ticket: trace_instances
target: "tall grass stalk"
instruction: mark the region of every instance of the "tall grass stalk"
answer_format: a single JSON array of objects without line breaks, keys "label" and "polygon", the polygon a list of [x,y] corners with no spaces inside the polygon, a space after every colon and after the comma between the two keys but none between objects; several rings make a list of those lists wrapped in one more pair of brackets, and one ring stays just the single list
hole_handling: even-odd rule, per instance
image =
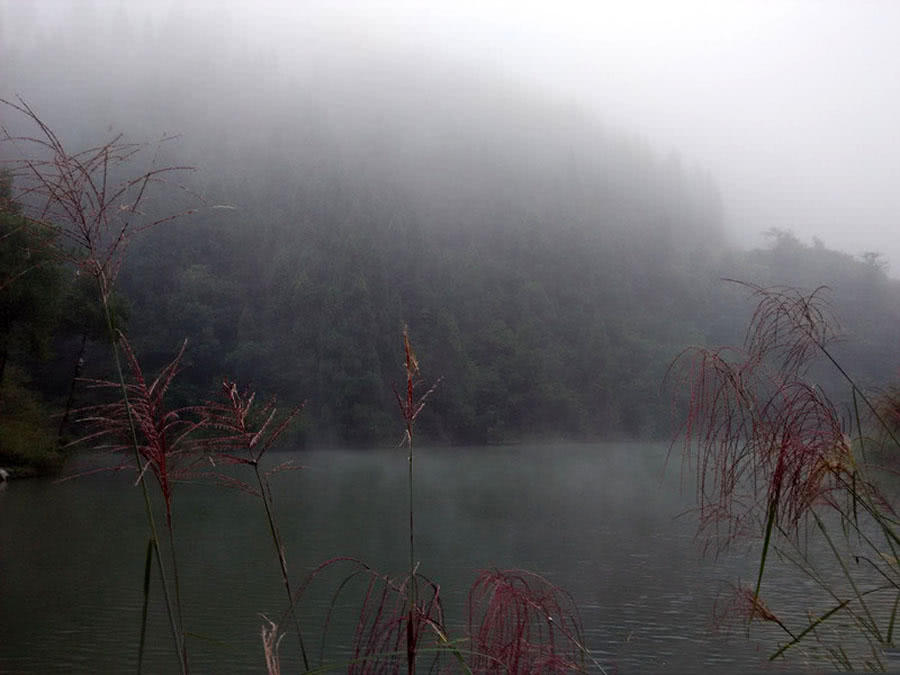
[{"label": "tall grass stalk", "polygon": [[[300,413],[303,406],[297,406],[276,423],[277,408],[275,399],[269,399],[256,416],[260,421],[257,425],[252,419],[255,394],[241,392],[236,384],[227,380],[222,384],[223,402],[207,404],[196,410],[202,418],[202,426],[215,433],[212,437],[203,442],[202,448],[211,456],[227,463],[252,467],[255,487],[236,480],[229,476],[222,476],[226,483],[238,487],[260,499],[263,505],[268,528],[278,560],[282,580],[289,604],[289,612],[296,631],[300,655],[305,670],[309,671],[310,665],[299,617],[295,609],[294,594],[290,580],[284,544],[277,525],[273,498],[268,478],[272,473],[294,467],[289,463],[284,463],[265,473],[261,471],[260,464],[265,454]],[[277,654],[277,644],[272,636],[278,625],[271,623],[263,629],[264,643]]]},{"label": "tall grass stalk", "polygon": [[[115,354],[119,377],[119,381],[87,380],[93,387],[121,391],[121,399],[113,403],[89,406],[78,410],[79,422],[90,425],[92,432],[75,442],[96,441],[109,438],[107,447],[115,451],[133,453],[138,477],[136,483],[141,487],[150,533],[150,544],[159,569],[170,622],[178,642],[180,660],[187,671],[188,664],[173,517],[174,483],[178,478],[189,473],[197,460],[192,435],[200,425],[188,419],[185,410],[168,410],[165,405],[165,397],[177,373],[186,344],[152,382],[147,381],[136,356],[124,336],[120,332]],[[168,549],[168,564],[163,559],[162,546],[146,479],[148,472],[154,477],[163,501]],[[121,361],[120,348],[127,357],[133,383],[127,383]],[[142,620],[142,632],[146,627],[146,622]]]},{"label": "tall grass stalk", "polygon": [[[283,583],[289,604],[292,605],[293,592],[291,586],[283,543],[275,519],[272,501],[271,491],[260,473],[258,464],[254,464],[254,471],[262,497],[269,529],[274,547],[277,553]],[[304,669],[308,671],[310,667],[299,618],[295,609],[291,606],[291,615],[295,628]]]},{"label": "tall grass stalk", "polygon": [[416,651],[416,644],[418,636],[418,620],[416,616],[417,598],[417,566],[415,556],[414,501],[414,453],[413,432],[415,420],[424,407],[426,399],[433,392],[439,381],[434,383],[419,399],[415,398],[415,388],[420,382],[420,371],[418,361],[410,343],[408,328],[404,326],[403,337],[405,380],[405,391],[402,396],[395,388],[394,392],[404,420],[405,426],[404,442],[408,449],[408,513],[409,547],[408,579],[410,584],[408,595],[407,639],[407,662],[409,675],[415,673]]},{"label": "tall grass stalk", "polygon": [[[156,556],[175,645],[184,674],[188,669],[174,551],[174,537],[169,527],[176,598],[174,608],[170,595],[170,586],[160,552],[160,542],[149,494],[141,467],[138,435],[133,418],[109,305],[110,294],[131,236],[137,232],[190,213],[192,209],[155,219],[144,217],[141,207],[151,186],[162,182],[174,172],[189,171],[191,167],[155,166],[135,176],[119,179],[117,174],[148,147],[144,144],[125,142],[121,134],[97,146],[75,153],[68,152],[58,135],[22,98],[14,102],[0,98],[0,105],[15,112],[36,129],[35,135],[14,135],[0,125],[0,141],[16,149],[20,157],[10,162],[20,187],[16,199],[21,202],[30,222],[58,233],[62,244],[52,248],[61,261],[67,261],[96,280],[111,343],[116,370],[126,409],[150,538]],[[145,622],[142,621],[142,645]]]},{"label": "tall grass stalk", "polygon": [[[117,375],[127,419],[137,474],[137,482],[140,486],[150,537],[149,544],[155,555],[165,602],[167,615],[178,655],[182,673],[186,675],[189,671],[187,650],[184,638],[184,627],[176,560],[175,546],[171,515],[168,510],[166,519],[169,536],[169,544],[175,582],[175,608],[170,595],[170,585],[163,561],[159,543],[159,536],[149,492],[145,479],[145,471],[141,469],[142,463],[138,433],[129,397],[114,329],[107,296],[101,289],[101,300],[112,342],[112,348]],[[138,672],[140,672],[143,659],[143,648],[145,644],[147,594],[149,590],[145,572],[145,582],[143,586],[145,596],[142,617],[138,661]]]}]

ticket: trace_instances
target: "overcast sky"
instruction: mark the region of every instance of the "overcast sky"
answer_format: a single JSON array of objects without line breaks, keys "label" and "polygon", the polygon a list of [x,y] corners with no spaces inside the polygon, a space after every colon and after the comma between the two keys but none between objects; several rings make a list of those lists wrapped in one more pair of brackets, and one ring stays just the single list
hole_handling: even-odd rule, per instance
[{"label": "overcast sky", "polygon": [[[755,0],[751,2],[697,1],[538,2],[534,1],[377,2],[371,1],[224,2],[180,0],[212,16],[225,4],[244,35],[280,52],[282,65],[301,59],[302,41],[319,32],[432,53],[481,70],[494,70],[561,101],[582,106],[616,128],[642,137],[664,156],[675,149],[685,164],[710,168],[722,189],[728,227],[741,245],[759,244],[761,231],[774,227],[792,229],[805,242],[818,235],[826,245],[854,254],[875,250],[888,256],[894,277],[900,272],[900,2]],[[0,39],[21,39],[22,13],[29,15],[28,24],[53,22],[87,4],[128,7],[127,11],[166,14],[173,1],[130,3],[113,0],[0,0]],[[17,92],[27,94],[27,77],[15,84]],[[195,27],[199,36],[216,30],[212,25]]]}]

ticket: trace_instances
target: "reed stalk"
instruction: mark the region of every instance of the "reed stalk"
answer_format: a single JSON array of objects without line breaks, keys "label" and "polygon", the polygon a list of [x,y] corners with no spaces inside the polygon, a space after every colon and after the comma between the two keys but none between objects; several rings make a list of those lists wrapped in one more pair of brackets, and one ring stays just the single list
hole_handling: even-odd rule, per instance
[{"label": "reed stalk", "polygon": [[291,609],[290,611],[297,635],[301,657],[305,671],[309,671],[310,666],[301,627],[298,616],[293,606],[293,592],[291,586],[284,549],[284,545],[275,520],[273,504],[270,490],[259,470],[259,466],[257,462],[253,466],[265,510],[267,521],[273,544],[277,554],[283,583]]},{"label": "reed stalk", "polygon": [[[150,538],[151,546],[155,554],[166,607],[166,611],[183,675],[189,673],[188,656],[184,636],[183,615],[181,606],[176,559],[174,536],[172,529],[171,514],[167,511],[167,527],[169,534],[170,551],[176,590],[174,608],[170,592],[170,586],[160,550],[158,529],[156,524],[151,501],[143,470],[138,435],[118,348],[118,340],[116,336],[108,301],[108,294],[99,276],[100,296],[111,341],[116,371],[123,399],[135,462],[138,484],[140,485]],[[138,661],[140,670],[143,658],[143,647],[145,643],[146,608],[143,613]],[[144,588],[146,592],[149,587],[145,581]]]},{"label": "reed stalk", "polygon": [[[114,174],[147,148],[146,144],[124,142],[121,134],[97,146],[75,153],[68,152],[60,138],[26,101],[19,97],[15,102],[0,98],[0,105],[15,112],[36,128],[35,135],[14,136],[0,125],[0,141],[16,148],[21,158],[11,162],[14,175],[23,182],[18,197],[32,223],[59,232],[61,244],[53,246],[53,253],[62,261],[70,263],[96,280],[124,405],[145,511],[151,544],[159,569],[171,629],[182,672],[188,673],[188,660],[184,637],[173,535],[168,509],[167,518],[176,596],[174,607],[170,594],[170,584],[160,550],[160,539],[142,466],[137,430],[123,370],[109,304],[110,293],[132,234],[192,212],[193,208],[156,219],[143,217],[141,208],[151,184],[160,183],[171,173],[189,171],[191,167],[155,166],[137,175],[115,182]],[[146,622],[142,620],[141,652],[138,660],[141,665]]]},{"label": "reed stalk", "polygon": [[[226,380],[222,386],[224,403],[208,403],[194,410],[202,417],[201,425],[216,434],[201,443],[201,448],[212,457],[228,463],[252,467],[256,485],[251,486],[222,475],[226,484],[236,486],[262,500],[268,528],[279,564],[279,568],[289,605],[289,612],[296,632],[301,660],[306,671],[311,669],[299,617],[295,609],[294,594],[290,579],[283,540],[277,525],[274,503],[268,479],[268,474],[261,471],[260,464],[263,457],[302,409],[302,405],[291,410],[279,423],[275,425],[276,414],[275,399],[271,399],[257,415],[261,421],[258,426],[251,419],[255,395],[250,393],[242,394],[236,384]],[[275,467],[270,473],[293,467],[286,463]],[[271,637],[274,627],[264,627],[264,634]]]},{"label": "reed stalk", "polygon": [[417,614],[417,565],[415,557],[414,500],[414,447],[413,438],[414,422],[424,407],[426,400],[435,389],[440,380],[434,383],[418,400],[415,395],[415,388],[420,382],[420,371],[418,362],[410,342],[408,328],[404,326],[403,333],[404,364],[405,376],[405,391],[402,396],[395,388],[394,392],[405,423],[405,432],[403,441],[408,447],[408,533],[409,543],[408,579],[409,587],[408,592],[407,639],[406,643],[408,675],[415,673],[419,618]]}]

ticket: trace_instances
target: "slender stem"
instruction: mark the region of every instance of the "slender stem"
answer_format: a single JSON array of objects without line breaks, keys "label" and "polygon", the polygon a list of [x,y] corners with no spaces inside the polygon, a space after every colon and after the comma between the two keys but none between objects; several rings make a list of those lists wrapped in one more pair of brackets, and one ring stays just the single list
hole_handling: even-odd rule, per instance
[{"label": "slender stem", "polygon": [[[166,515],[166,520],[169,542],[170,555],[171,559],[175,590],[175,604],[178,622],[182,629],[182,635],[184,635],[184,628],[183,607],[181,599],[179,576],[177,562],[173,523],[170,511]],[[182,658],[187,665],[187,653],[185,640],[182,637]]]},{"label": "slender stem", "polygon": [[149,539],[145,560],[145,567],[143,587],[143,594],[142,617],[137,670],[138,675],[140,675],[142,669],[147,623],[150,584],[151,578],[151,571],[153,560],[153,551],[154,543],[152,539]]},{"label": "slender stem", "polygon": [[775,524],[777,513],[777,497],[769,505],[766,529],[762,552],[759,567],[757,580],[753,598],[753,605],[751,609],[750,619],[751,623],[759,600],[759,595],[769,548],[774,522]]},{"label": "slender stem", "polygon": [[888,627],[887,632],[886,640],[888,644],[892,644],[893,640],[893,634],[895,625],[895,621],[900,603],[900,594],[899,592],[893,604]]},{"label": "slender stem", "polygon": [[83,357],[86,349],[87,333],[85,330],[82,335],[81,345],[79,351],[65,406],[64,413],[59,425],[57,440],[58,447],[62,448],[64,444],[63,441],[64,432],[69,420],[77,382],[80,376],[83,365]]},{"label": "slender stem", "polygon": [[414,458],[412,434],[412,420],[407,421],[407,439],[409,444],[408,465],[409,528],[409,612],[407,626],[407,650],[408,672],[411,675],[415,674],[416,646],[416,639],[414,622],[416,617],[416,594],[414,534],[414,512],[413,481]]},{"label": "slender stem", "polygon": [[[411,433],[409,439],[408,470],[408,495],[409,503],[408,507],[409,515],[409,572],[411,580],[415,570],[414,524],[414,497],[413,493],[414,479],[414,458]],[[413,586],[410,597],[410,605],[413,609],[416,601],[415,594],[415,589]]]},{"label": "slender stem", "polygon": [[291,588],[284,549],[277,528],[271,503],[271,497],[268,486],[260,472],[258,462],[253,465],[273,542],[278,558],[284,585],[288,598],[290,611],[294,621],[305,671],[309,671],[310,669],[299,619],[294,608],[293,593]]},{"label": "slender stem", "polygon": [[793,639],[781,647],[769,657],[770,661],[774,660],[780,656],[788,649],[802,640],[806,635],[812,631],[819,625],[828,619],[833,615],[848,605],[852,599],[847,599],[809,623],[807,627],[795,636],[789,632]]},{"label": "slender stem", "polygon": [[890,426],[883,418],[874,405],[865,394],[857,385],[855,381],[837,361],[823,344],[818,341],[815,341],[818,347],[839,372],[848,382],[873,414],[899,450],[900,448],[900,441],[893,432]]},{"label": "slender stem", "polygon": [[812,514],[818,527],[832,551],[848,582],[852,590],[859,602],[868,622],[868,626],[866,626],[877,640],[882,643],[884,642],[883,638],[875,620],[872,615],[866,603],[846,565],[842,556],[836,547],[827,531],[823,522],[816,512],[812,510]]}]

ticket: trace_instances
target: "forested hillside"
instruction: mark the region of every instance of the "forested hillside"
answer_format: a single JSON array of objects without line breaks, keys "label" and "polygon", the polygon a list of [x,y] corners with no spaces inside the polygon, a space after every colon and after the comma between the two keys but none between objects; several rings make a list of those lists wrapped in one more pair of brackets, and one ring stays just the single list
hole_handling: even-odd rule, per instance
[{"label": "forested hillside", "polygon": [[293,400],[308,400],[306,416],[312,438],[337,443],[388,442],[398,430],[390,384],[400,376],[399,329],[408,322],[428,377],[444,377],[421,427],[433,440],[456,442],[503,442],[546,436],[582,438],[667,435],[671,429],[670,392],[660,390],[670,360],[687,344],[739,343],[750,306],[747,290],[721,280],[727,276],[761,284],[830,285],[837,313],[845,320],[847,339],[840,347],[866,382],[883,383],[885,364],[894,364],[900,291],[877,265],[780,235],[768,249],[749,252],[710,249],[701,241],[680,240],[680,248],[646,235],[543,224],[507,232],[491,223],[465,237],[442,235],[421,223],[369,209],[338,227],[276,225],[262,238],[236,214],[221,220],[153,233],[131,256],[125,288],[132,303],[131,331],[143,351],[162,355],[188,336],[190,369],[183,374],[198,393],[213,388],[218,377],[228,374]]},{"label": "forested hillside", "polygon": [[[183,404],[211,396],[226,375],[290,402],[307,401],[303,439],[318,444],[378,444],[396,441],[398,426],[391,384],[401,377],[400,328],[408,322],[428,378],[444,377],[420,426],[430,441],[458,443],[511,442],[533,438],[665,437],[672,432],[671,392],[661,388],[668,364],[686,344],[736,343],[750,307],[746,290],[721,279],[728,277],[764,284],[831,285],[837,313],[845,318],[849,336],[843,346],[850,364],[871,384],[883,384],[896,344],[899,289],[875,258],[862,259],[798,241],[786,232],[773,232],[770,247],[746,253],[723,246],[714,221],[673,211],[656,221],[646,211],[666,213],[661,201],[685,198],[670,188],[652,195],[641,185],[639,200],[624,189],[607,221],[600,201],[567,201],[557,207],[558,218],[528,216],[516,200],[497,207],[461,200],[453,210],[456,223],[436,222],[400,194],[387,194],[355,175],[345,180],[295,187],[301,197],[277,211],[276,195],[230,189],[232,209],[202,208],[194,216],[148,231],[131,246],[119,287],[128,309],[127,333],[149,369],[166,362],[186,337],[189,344],[178,392]],[[58,410],[71,386],[73,365],[87,353],[85,376],[110,375],[110,363],[98,318],[90,319],[90,290],[80,280],[63,306],[81,308],[55,328],[54,359],[40,362],[22,346],[19,360],[33,368],[35,385]],[[675,164],[647,162],[647,173],[671,171],[670,185],[685,180]],[[698,232],[693,235],[659,225],[681,219]],[[90,392],[76,385],[76,403],[89,400]],[[502,184],[503,176],[494,169],[483,179]]]}]

